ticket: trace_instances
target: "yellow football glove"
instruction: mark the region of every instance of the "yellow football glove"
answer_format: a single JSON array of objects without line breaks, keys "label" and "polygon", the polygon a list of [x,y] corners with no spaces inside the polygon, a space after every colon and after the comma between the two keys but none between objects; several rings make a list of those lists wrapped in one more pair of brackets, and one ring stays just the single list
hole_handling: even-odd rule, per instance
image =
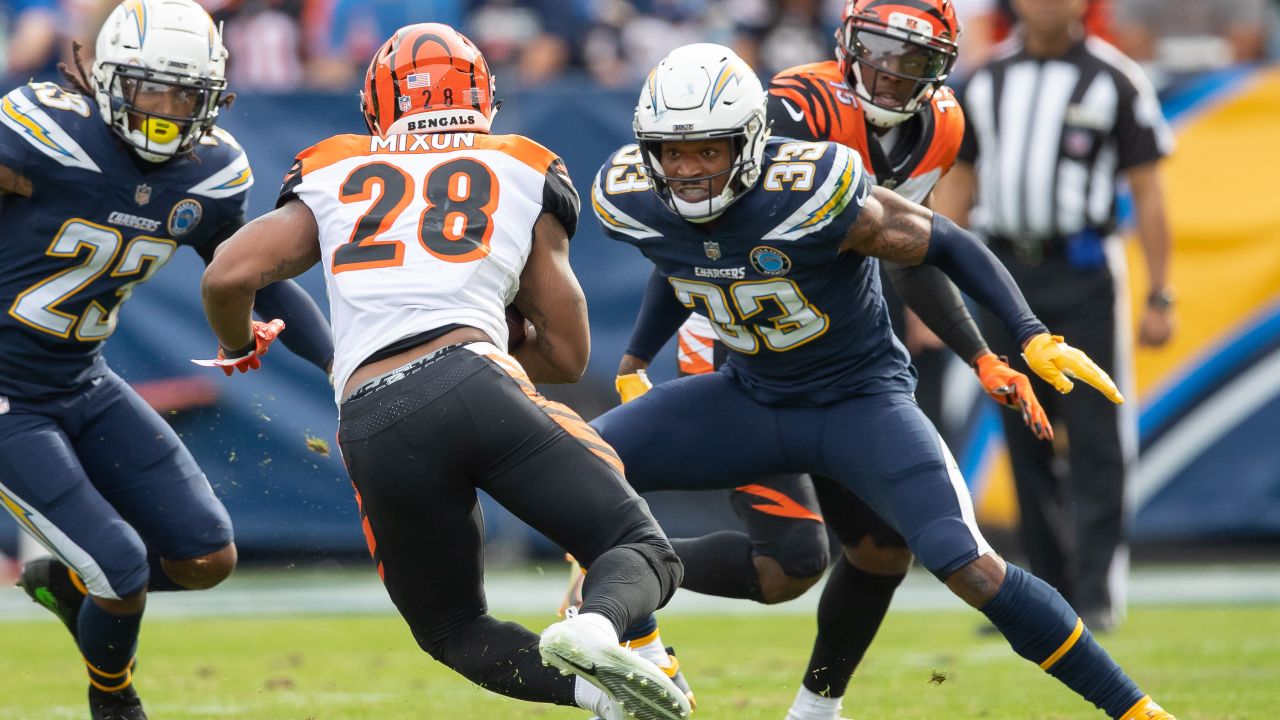
[{"label": "yellow football glove", "polygon": [[1125,401],[1112,379],[1083,352],[1066,344],[1061,336],[1052,336],[1047,333],[1042,333],[1032,337],[1023,350],[1023,356],[1029,368],[1061,393],[1065,394],[1072,390],[1073,384],[1069,378],[1076,378],[1092,386],[1114,403],[1120,404]]},{"label": "yellow football glove", "polygon": [[647,376],[646,370],[641,369],[631,373],[617,376],[615,382],[616,389],[623,404],[627,403],[647,393],[653,386]]}]

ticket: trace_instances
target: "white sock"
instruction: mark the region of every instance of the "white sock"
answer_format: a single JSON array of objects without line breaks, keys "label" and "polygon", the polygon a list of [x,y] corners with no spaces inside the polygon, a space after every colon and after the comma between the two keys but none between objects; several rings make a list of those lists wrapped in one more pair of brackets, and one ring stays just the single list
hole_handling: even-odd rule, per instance
[{"label": "white sock", "polygon": [[631,641],[623,644],[643,658],[660,667],[670,666],[670,659],[663,644],[660,634],[655,631],[647,642],[640,644],[636,641]]},{"label": "white sock", "polygon": [[618,643],[618,634],[611,621],[603,615],[596,613],[586,612],[588,613],[578,613],[576,617],[577,621],[599,628],[611,638],[613,643]]},{"label": "white sock", "polygon": [[574,700],[576,705],[583,709],[594,713],[599,716],[603,716],[609,699],[602,690],[580,676],[575,676]]},{"label": "white sock", "polygon": [[812,692],[802,685],[786,716],[786,720],[839,720],[842,705],[842,697],[824,697]]}]

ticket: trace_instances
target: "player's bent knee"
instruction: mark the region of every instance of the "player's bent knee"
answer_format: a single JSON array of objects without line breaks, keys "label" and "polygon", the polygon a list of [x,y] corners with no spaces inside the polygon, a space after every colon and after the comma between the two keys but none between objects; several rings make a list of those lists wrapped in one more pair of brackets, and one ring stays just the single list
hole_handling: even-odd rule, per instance
[{"label": "player's bent knee", "polygon": [[111,615],[132,615],[140,612],[145,608],[146,592],[144,590],[116,599],[91,596],[93,602]]},{"label": "player's bent knee", "polygon": [[800,596],[820,580],[822,576],[822,572],[802,577],[795,577],[787,574],[782,565],[772,558],[757,556],[752,559],[756,567],[761,594],[760,602],[764,604],[777,604],[792,600]]},{"label": "player's bent knee", "polygon": [[229,544],[214,552],[192,559],[174,561],[162,559],[162,565],[166,574],[177,584],[187,589],[196,590],[212,588],[230,576],[236,565],[238,557],[235,544]]},{"label": "player's bent knee", "polygon": [[805,526],[789,533],[781,543],[771,543],[768,556],[776,561],[784,575],[789,579],[809,582],[801,591],[802,592],[814,583],[831,564],[830,542],[824,525],[806,521]]},{"label": "player's bent knee", "polygon": [[630,550],[640,555],[659,580],[661,596],[660,607],[666,604],[683,581],[684,566],[665,536],[658,535],[652,538],[646,538],[644,541],[619,545],[616,549]]},{"label": "player's bent knee", "polygon": [[85,582],[91,596],[111,600],[116,600],[144,593],[150,581],[150,572],[145,544],[135,535],[108,545],[104,543],[104,550],[96,553],[93,564],[74,568],[81,578],[99,578]]},{"label": "player's bent knee", "polygon": [[944,578],[944,582],[950,590],[972,607],[980,609],[997,594],[1005,578],[1006,563],[995,553],[987,553],[970,562]]},{"label": "player's bent knee", "polygon": [[924,567],[941,580],[945,580],[959,569],[975,561],[981,553],[984,544],[980,536],[959,517],[948,517],[936,520],[914,532],[911,537],[910,548]]},{"label": "player's bent knee", "polygon": [[853,567],[871,574],[889,576],[906,574],[910,568],[913,558],[911,551],[904,547],[885,547],[877,545],[871,536],[863,537],[857,546],[846,546],[843,550],[848,561]]}]

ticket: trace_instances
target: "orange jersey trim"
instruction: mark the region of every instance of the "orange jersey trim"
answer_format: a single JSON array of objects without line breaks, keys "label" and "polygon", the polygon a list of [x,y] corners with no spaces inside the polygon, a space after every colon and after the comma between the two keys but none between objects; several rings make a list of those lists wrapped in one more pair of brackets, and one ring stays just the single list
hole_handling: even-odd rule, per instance
[{"label": "orange jersey trim", "polygon": [[512,359],[503,355],[490,353],[484,355],[510,376],[525,395],[545,414],[569,435],[575,439],[614,470],[621,476],[625,477],[624,465],[614,449],[588,424],[575,412],[564,404],[549,400],[539,393],[531,380],[521,367]]},{"label": "orange jersey trim", "polygon": [[[802,112],[812,139],[835,142],[857,150],[867,168],[877,175],[868,146],[867,125],[861,104],[841,72],[837,61],[832,60],[793,67],[776,75],[770,85],[769,94],[790,104],[787,112]],[[950,88],[942,87],[935,92],[926,111],[931,113],[932,131],[927,149],[909,173],[909,178],[923,175],[938,169],[945,175],[955,163],[963,136],[965,125],[963,112]]]},{"label": "orange jersey trim", "polygon": [[[471,133],[446,133],[393,136],[396,140],[391,148],[378,148],[373,145],[375,136],[351,134],[333,136],[301,152],[297,157],[301,165],[300,172],[303,176],[350,158],[385,153],[419,154],[474,149],[496,150],[512,157],[544,175],[558,156],[538,143],[521,135],[491,135],[475,132]],[[469,143],[462,142],[462,136],[468,136],[472,136]]]}]

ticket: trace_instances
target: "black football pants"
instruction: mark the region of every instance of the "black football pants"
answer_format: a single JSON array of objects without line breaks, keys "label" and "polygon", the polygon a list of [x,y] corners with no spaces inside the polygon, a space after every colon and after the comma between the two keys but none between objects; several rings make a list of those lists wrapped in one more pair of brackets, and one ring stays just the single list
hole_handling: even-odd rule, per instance
[{"label": "black football pants", "polygon": [[591,568],[582,611],[605,614],[619,630],[664,605],[681,582],[681,565],[644,503],[623,480],[617,455],[572,411],[539,395],[515,361],[486,343],[448,347],[363,386],[342,404],[338,438],[356,489],[369,548],[389,594],[421,647],[435,658],[484,688],[515,698],[572,705],[574,679],[541,664],[537,635],[513,623],[502,623],[488,615],[483,586],[483,525],[475,490],[480,489]]}]

